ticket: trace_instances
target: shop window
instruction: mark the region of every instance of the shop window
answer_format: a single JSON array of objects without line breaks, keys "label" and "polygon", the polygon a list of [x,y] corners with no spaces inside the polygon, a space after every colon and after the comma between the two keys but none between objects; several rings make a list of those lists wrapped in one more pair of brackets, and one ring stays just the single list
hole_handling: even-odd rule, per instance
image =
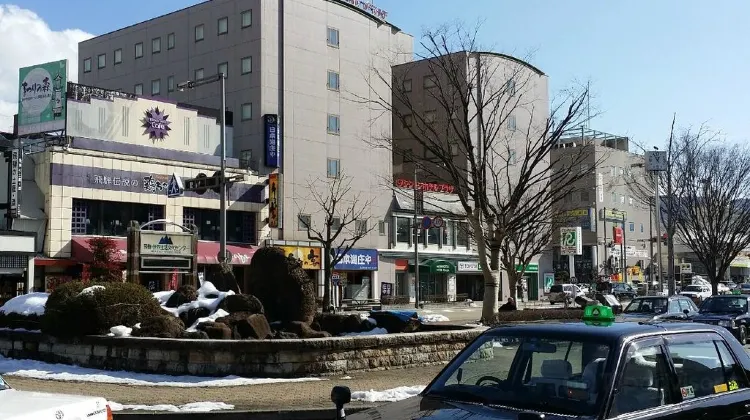
[{"label": "shop window", "polygon": [[432,227],[428,229],[427,236],[428,245],[439,245],[440,237],[440,228]]},{"label": "shop window", "polygon": [[[192,223],[198,227],[198,235],[200,240],[220,241],[220,214],[218,210],[212,209],[189,208],[187,207],[183,209],[183,225],[190,226]],[[256,230],[256,214],[253,212],[237,211],[227,211],[227,242],[235,243],[252,244],[257,243]]]},{"label": "shop window", "polygon": [[[164,206],[135,203],[127,203],[92,200],[73,199],[73,208],[71,222],[71,233],[75,235],[89,235],[126,236],[127,228],[131,220],[137,221],[141,224],[164,218]],[[164,230],[164,224],[156,224],[147,226],[146,230]]]},{"label": "shop window", "polygon": [[447,221],[443,229],[443,238],[442,245],[446,247],[453,247],[453,240],[454,234],[453,230],[454,226],[454,222],[450,221]]},{"label": "shop window", "polygon": [[468,224],[466,223],[456,222],[456,245],[459,247],[468,247],[469,245]]},{"label": "shop window", "polygon": [[411,242],[411,226],[413,222],[413,219],[405,217],[397,217],[396,224],[396,242],[399,243],[407,243],[407,244]]}]

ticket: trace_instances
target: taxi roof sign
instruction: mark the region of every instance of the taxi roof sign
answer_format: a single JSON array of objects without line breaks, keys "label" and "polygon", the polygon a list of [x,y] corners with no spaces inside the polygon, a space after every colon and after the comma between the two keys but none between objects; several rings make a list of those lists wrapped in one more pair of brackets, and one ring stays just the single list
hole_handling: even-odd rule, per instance
[{"label": "taxi roof sign", "polygon": [[583,320],[586,321],[611,322],[615,320],[615,317],[611,307],[602,305],[589,305],[584,308]]}]

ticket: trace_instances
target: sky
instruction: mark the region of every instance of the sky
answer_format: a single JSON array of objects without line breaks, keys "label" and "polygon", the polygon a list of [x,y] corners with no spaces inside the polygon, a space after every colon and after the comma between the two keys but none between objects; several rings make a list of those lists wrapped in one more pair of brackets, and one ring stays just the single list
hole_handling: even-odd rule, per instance
[{"label": "sky", "polygon": [[[662,145],[668,137],[673,114],[681,128],[697,127],[703,124],[722,134],[727,141],[746,143],[750,136],[750,120],[745,112],[750,108],[750,51],[745,40],[750,40],[750,25],[745,24],[750,13],[750,2],[745,0],[629,0],[472,0],[468,1],[426,0],[375,0],[373,4],[388,11],[388,21],[415,36],[415,48],[424,30],[448,22],[460,21],[473,26],[481,21],[480,40],[485,49],[525,58],[548,75],[551,99],[568,87],[589,82],[591,87],[592,129],[630,137],[635,143],[646,147]],[[76,46],[79,41],[198,3],[194,0],[130,0],[125,2],[85,0],[65,0],[65,8],[53,0],[20,0],[14,4],[0,4],[0,130],[8,126],[8,119],[16,112],[18,67],[64,58],[71,59],[72,75],[77,73]]]}]

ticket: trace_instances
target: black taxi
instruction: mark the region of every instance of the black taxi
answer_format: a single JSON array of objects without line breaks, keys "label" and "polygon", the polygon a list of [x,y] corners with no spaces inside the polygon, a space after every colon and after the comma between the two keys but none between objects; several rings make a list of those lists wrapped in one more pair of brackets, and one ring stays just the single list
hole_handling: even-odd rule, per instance
[{"label": "black taxi", "polygon": [[[418,396],[359,412],[346,418],[350,420],[381,419],[397,420],[444,419],[480,420],[498,419],[519,420],[554,419],[591,419],[750,420],[750,357],[734,336],[725,329],[717,326],[684,322],[615,322],[610,307],[588,305],[582,323],[523,324],[494,327],[481,334],[456,356]],[[344,418],[344,405],[351,400],[349,388],[338,386],[332,390],[331,399],[337,405],[337,418]]]}]

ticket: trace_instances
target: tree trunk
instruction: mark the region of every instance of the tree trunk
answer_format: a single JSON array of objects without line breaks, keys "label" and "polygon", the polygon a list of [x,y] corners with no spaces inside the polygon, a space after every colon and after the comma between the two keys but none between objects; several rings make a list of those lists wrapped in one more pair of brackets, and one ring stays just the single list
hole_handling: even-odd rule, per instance
[{"label": "tree trunk", "polygon": [[324,284],[323,305],[322,312],[329,312],[331,304],[331,289],[332,285],[331,276],[332,269],[331,264],[331,257],[330,246],[324,246],[323,251]]},{"label": "tree trunk", "polygon": [[[475,234],[477,250],[484,280],[484,292],[481,321],[488,324],[492,322],[499,309],[498,298],[500,279],[500,274],[498,269],[499,263],[499,248],[495,247],[496,249],[490,251],[490,258],[488,258],[488,252],[484,234]],[[483,227],[479,221],[478,217],[474,216],[469,219],[474,232],[483,232]],[[488,267],[487,261],[491,261]]]}]

